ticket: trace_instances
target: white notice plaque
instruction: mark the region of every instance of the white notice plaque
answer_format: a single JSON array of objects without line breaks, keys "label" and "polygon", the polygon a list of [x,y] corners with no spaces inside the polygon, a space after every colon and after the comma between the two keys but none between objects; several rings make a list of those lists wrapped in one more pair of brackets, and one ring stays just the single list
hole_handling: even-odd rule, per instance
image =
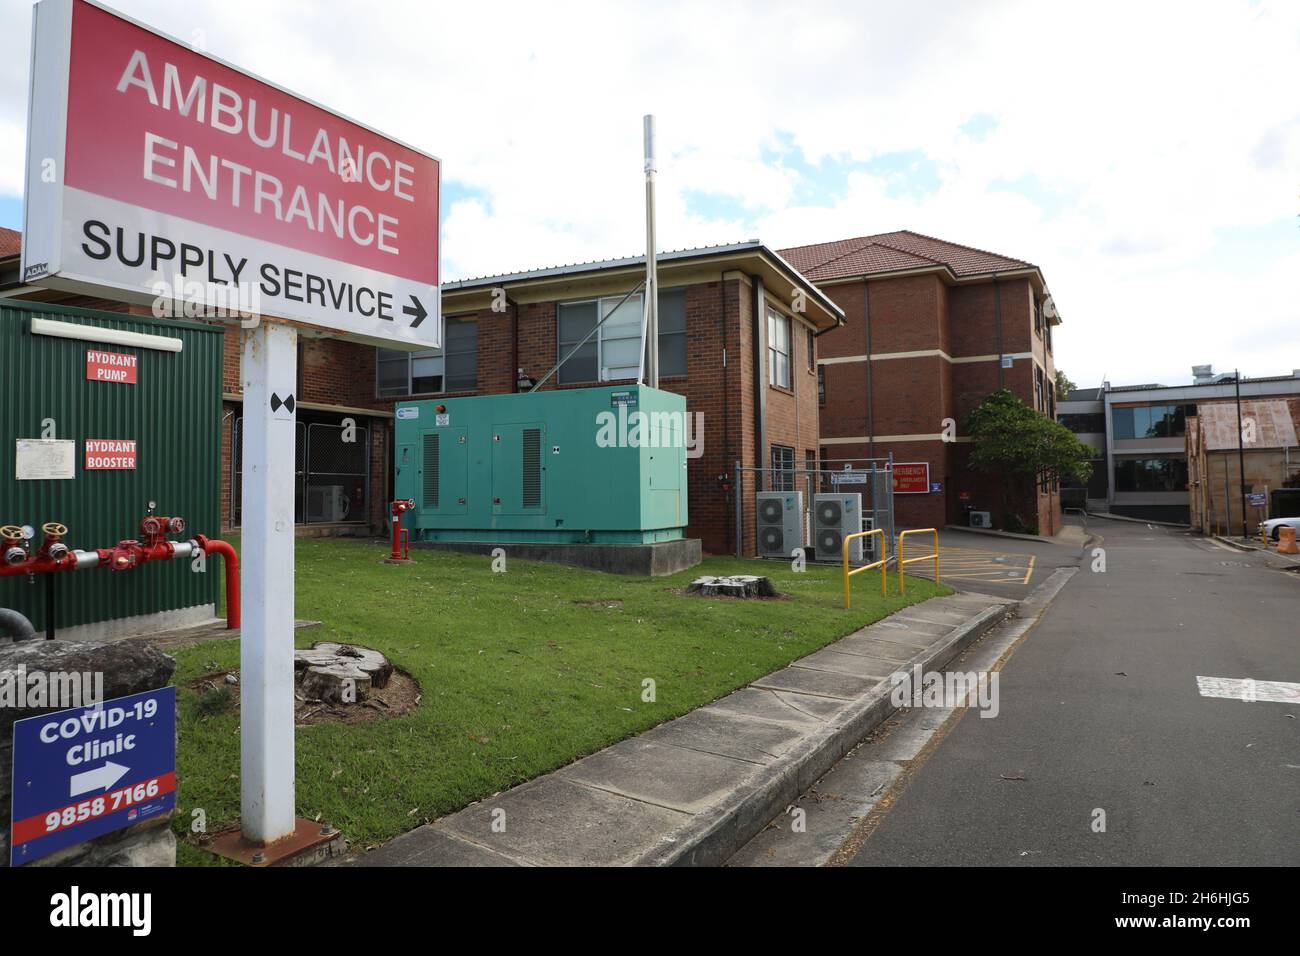
[{"label": "white notice plaque", "polygon": [[15,476],[16,480],[58,480],[75,478],[75,440],[34,439],[18,439],[16,443]]}]

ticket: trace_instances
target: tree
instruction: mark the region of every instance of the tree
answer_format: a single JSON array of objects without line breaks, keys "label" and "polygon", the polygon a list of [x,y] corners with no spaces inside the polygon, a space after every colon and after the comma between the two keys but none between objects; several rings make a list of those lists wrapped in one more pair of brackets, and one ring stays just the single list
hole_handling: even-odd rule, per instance
[{"label": "tree", "polygon": [[[1000,389],[989,396],[968,417],[965,428],[974,445],[968,463],[971,470],[1000,475],[1023,482],[1030,481],[1058,482],[1071,477],[1085,485],[1091,473],[1094,449],[1078,440],[1069,429],[1028,407],[1007,389]],[[1002,512],[1006,515],[1006,489],[1009,482],[1002,482]]]},{"label": "tree", "polygon": [[1055,371],[1055,388],[1056,398],[1058,402],[1068,400],[1068,393],[1078,387],[1060,368]]}]

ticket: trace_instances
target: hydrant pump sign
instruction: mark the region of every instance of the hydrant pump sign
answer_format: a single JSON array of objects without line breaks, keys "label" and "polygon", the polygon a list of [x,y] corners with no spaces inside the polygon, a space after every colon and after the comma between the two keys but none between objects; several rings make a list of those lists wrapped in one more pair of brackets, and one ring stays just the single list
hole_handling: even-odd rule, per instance
[{"label": "hydrant pump sign", "polygon": [[22,274],[25,282],[154,305],[163,315],[267,316],[368,344],[415,348],[441,347],[439,240],[440,161],[86,0],[42,0],[34,9]]},{"label": "hydrant pump sign", "polygon": [[137,380],[138,356],[129,354],[108,352],[92,349],[86,352],[86,378],[90,381],[94,381],[135,384]]}]

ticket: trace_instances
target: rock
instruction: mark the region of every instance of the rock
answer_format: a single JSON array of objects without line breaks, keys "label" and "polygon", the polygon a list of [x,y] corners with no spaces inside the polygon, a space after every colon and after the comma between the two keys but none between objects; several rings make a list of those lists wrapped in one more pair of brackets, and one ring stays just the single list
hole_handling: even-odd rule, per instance
[{"label": "rock", "polygon": [[35,861],[30,865],[38,867],[175,867],[176,839],[166,816],[145,824],[115,832],[85,843],[77,844]]},{"label": "rock", "polygon": [[706,597],[715,596],[725,596],[741,598],[766,597],[776,597],[777,593],[768,578],[764,576],[741,575],[729,576],[705,576],[697,579],[687,587],[686,592]]},{"label": "rock", "polygon": [[393,666],[382,653],[368,648],[332,642],[319,642],[311,648],[295,651],[296,680],[304,697],[334,704],[359,702],[366,699],[371,688],[382,688],[386,686],[393,672]]},{"label": "rock", "polygon": [[[107,700],[167,686],[175,668],[175,661],[142,638],[108,643],[36,640],[0,646],[0,682],[16,680],[18,674],[38,672],[91,675],[102,674],[102,698]],[[0,707],[0,740],[12,742],[12,726],[15,721],[59,709],[55,707],[7,707]]]}]

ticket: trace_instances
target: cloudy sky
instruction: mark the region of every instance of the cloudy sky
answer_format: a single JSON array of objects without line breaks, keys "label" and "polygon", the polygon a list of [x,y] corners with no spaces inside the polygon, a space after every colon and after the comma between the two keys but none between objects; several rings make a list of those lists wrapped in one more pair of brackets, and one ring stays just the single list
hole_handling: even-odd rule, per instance
[{"label": "cloudy sky", "polygon": [[[659,236],[664,249],[759,238],[777,248],[906,228],[1032,261],[1043,269],[1065,323],[1056,338],[1057,364],[1081,385],[1187,382],[1193,363],[1265,376],[1300,368],[1300,8],[1294,0],[1218,0],[1212,3],[864,2],[503,3],[412,0],[118,0],[110,6],[442,158],[444,275],[455,278],[638,253],[643,242],[641,115],[655,112],[660,130]],[[30,16],[27,0],[0,0],[0,225],[20,228]]]}]

